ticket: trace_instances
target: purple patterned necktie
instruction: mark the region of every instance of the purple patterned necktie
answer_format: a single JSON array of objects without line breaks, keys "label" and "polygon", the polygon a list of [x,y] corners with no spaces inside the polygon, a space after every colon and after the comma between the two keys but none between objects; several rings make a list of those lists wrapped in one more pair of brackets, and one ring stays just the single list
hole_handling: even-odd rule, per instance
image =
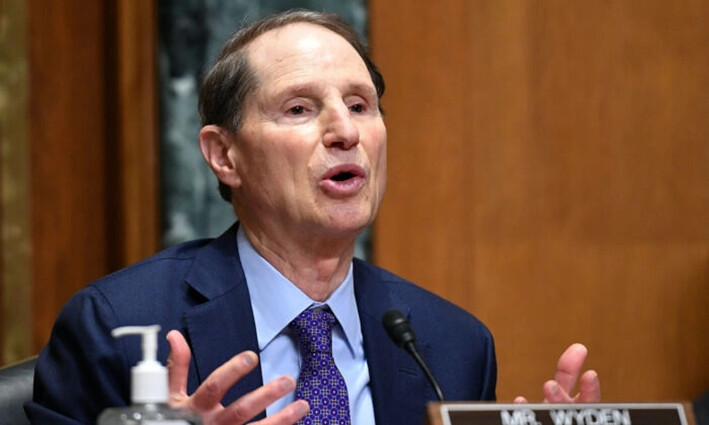
[{"label": "purple patterned necktie", "polygon": [[305,310],[290,323],[289,327],[295,331],[302,355],[302,362],[295,393],[296,399],[305,399],[310,405],[310,412],[297,424],[308,425],[350,425],[350,417],[349,402],[346,385],[340,372],[335,365],[332,353],[332,329],[336,323],[336,319],[329,309],[325,306]]}]

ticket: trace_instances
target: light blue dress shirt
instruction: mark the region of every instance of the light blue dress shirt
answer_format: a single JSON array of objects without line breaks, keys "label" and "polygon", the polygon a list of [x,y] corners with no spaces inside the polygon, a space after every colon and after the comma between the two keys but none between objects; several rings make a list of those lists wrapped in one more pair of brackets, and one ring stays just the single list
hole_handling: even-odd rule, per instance
[{"label": "light blue dress shirt", "polygon": [[[296,338],[286,326],[300,313],[312,305],[327,304],[339,322],[333,330],[333,354],[336,365],[342,374],[347,386],[353,425],[371,425],[375,423],[371,393],[369,386],[369,373],[363,346],[363,339],[354,291],[352,264],[345,279],[328,300],[323,303],[312,300],[271,265],[254,249],[245,234],[242,226],[237,233],[238,250],[249,291],[256,327],[263,382],[265,383],[283,375],[289,375],[297,379],[300,369],[301,360]],[[266,411],[268,415],[276,413],[296,399],[293,392],[269,406]]]}]

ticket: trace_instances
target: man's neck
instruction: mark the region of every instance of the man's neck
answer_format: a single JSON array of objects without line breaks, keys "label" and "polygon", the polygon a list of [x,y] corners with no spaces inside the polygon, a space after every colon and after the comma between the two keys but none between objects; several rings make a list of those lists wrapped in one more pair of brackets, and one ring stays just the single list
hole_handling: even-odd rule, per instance
[{"label": "man's neck", "polygon": [[248,239],[256,251],[277,270],[294,284],[309,297],[316,301],[326,301],[345,278],[350,266],[354,253],[354,238],[345,240],[337,239],[319,239],[311,237],[300,242],[294,233],[279,232],[282,237],[270,237],[269,233],[244,226],[244,230]]}]

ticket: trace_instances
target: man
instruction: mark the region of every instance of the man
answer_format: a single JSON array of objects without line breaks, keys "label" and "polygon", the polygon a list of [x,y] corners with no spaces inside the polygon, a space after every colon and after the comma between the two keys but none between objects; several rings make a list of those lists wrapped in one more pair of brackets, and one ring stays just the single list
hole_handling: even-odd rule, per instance
[{"label": "man", "polygon": [[[309,354],[299,324],[311,321],[312,314],[328,318],[332,330],[326,337],[337,394],[343,397],[342,413],[355,424],[422,424],[425,404],[436,396],[413,360],[389,340],[381,324],[382,314],[394,308],[406,313],[419,337],[419,348],[449,400],[495,400],[496,363],[492,338],[483,324],[462,309],[387,272],[353,258],[355,237],[373,221],[386,187],[386,131],[378,102],[384,90],[384,81],[353,31],[336,16],[303,11],[280,14],[245,28],[230,40],[202,85],[200,107],[203,123],[199,138],[204,157],[220,181],[221,194],[232,203],[240,222],[216,240],[197,241],[174,247],[90,285],[72,298],[58,318],[51,340],[38,361],[34,401],[26,408],[33,423],[73,424],[93,422],[103,408],[129,402],[129,368],[140,359],[139,343],[113,340],[109,331],[117,326],[157,324],[172,330],[157,355],[164,360],[169,355],[171,403],[201,413],[209,424],[240,424],[257,418],[263,424],[291,424],[308,415],[308,419],[321,414],[321,399],[304,389]],[[545,383],[545,397],[551,401],[574,401],[570,395],[587,352],[576,344],[561,356],[556,380]],[[593,371],[582,375],[578,401],[594,401],[599,398],[598,379]]]}]

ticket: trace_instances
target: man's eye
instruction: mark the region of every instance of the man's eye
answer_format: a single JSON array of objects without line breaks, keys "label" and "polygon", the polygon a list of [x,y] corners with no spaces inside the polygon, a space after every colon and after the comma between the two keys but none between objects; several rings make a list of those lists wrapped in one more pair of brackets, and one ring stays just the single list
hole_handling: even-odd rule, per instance
[{"label": "man's eye", "polygon": [[360,104],[356,104],[349,107],[352,112],[360,113],[363,112],[364,108],[364,106]]},{"label": "man's eye", "polygon": [[288,112],[291,114],[295,115],[299,115],[305,112],[305,110],[303,106],[295,106],[290,108],[289,108]]}]

